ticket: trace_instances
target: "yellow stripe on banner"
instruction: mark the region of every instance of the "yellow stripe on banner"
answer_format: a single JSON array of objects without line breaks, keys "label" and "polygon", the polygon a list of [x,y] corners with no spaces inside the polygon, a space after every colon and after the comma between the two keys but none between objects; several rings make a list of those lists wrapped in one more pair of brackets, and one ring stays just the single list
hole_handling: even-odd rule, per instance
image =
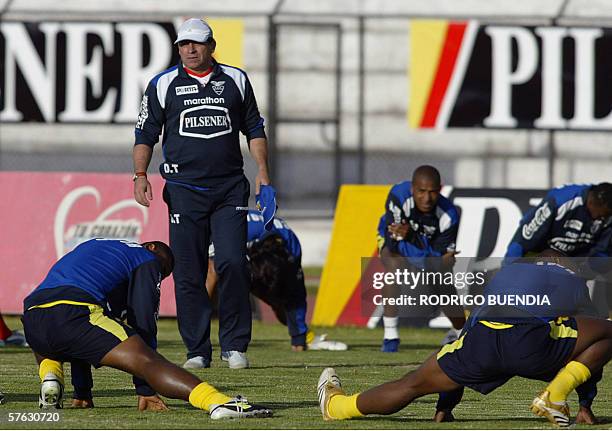
[{"label": "yellow stripe on banner", "polygon": [[481,320],[478,322],[492,329],[498,330],[511,328],[515,325],[510,324],[488,321]]},{"label": "yellow stripe on banner", "polygon": [[217,61],[232,66],[240,68],[244,68],[243,50],[244,26],[243,19],[215,18],[206,20],[212,28],[214,37],[217,43],[214,56]]},{"label": "yellow stripe on banner", "polygon": [[410,65],[408,70],[409,88],[409,96],[408,121],[411,128],[419,128],[436,74],[441,53],[445,40],[448,24],[447,20],[411,20],[410,25]]},{"label": "yellow stripe on banner", "polygon": [[124,328],[117,322],[107,316],[103,314],[103,311],[101,307],[97,305],[93,305],[89,307],[90,313],[90,323],[95,326],[99,327],[104,330],[116,336],[119,340],[124,341],[128,338],[128,336]]},{"label": "yellow stripe on banner", "polygon": [[462,348],[463,346],[463,341],[465,337],[465,335],[464,335],[460,337],[460,338],[453,342],[449,344],[444,345],[437,355],[437,359],[439,359],[446,354],[454,352],[454,351]]},{"label": "yellow stripe on banner", "polygon": [[53,307],[57,305],[63,304],[74,305],[91,307],[92,306],[98,306],[95,304],[87,303],[68,300],[57,300],[59,301],[55,301],[48,303],[36,305],[29,308],[27,309],[29,310],[37,308],[48,308]]},{"label": "yellow stripe on banner", "polygon": [[577,330],[563,324],[558,324],[551,320],[549,323],[551,329],[549,334],[552,339],[556,340],[562,338],[577,338]]},{"label": "yellow stripe on banner", "polygon": [[380,217],[384,212],[384,204],[391,186],[343,185],[340,189],[335,213],[331,239],[328,253],[322,275],[312,319],[312,325],[331,326],[335,324],[351,297],[361,277],[361,257],[372,257],[376,249],[377,226]]}]

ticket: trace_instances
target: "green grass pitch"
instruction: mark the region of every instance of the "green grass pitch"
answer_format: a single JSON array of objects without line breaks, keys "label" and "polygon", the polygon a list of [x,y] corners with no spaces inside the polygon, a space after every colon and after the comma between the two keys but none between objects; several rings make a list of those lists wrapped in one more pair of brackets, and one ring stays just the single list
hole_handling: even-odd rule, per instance
[{"label": "green grass pitch", "polygon": [[[348,393],[353,393],[400,376],[414,369],[437,347],[445,331],[439,330],[405,328],[401,330],[402,342],[400,354],[386,354],[378,352],[383,331],[358,328],[334,328],[327,330],[330,338],[347,342],[351,349],[345,352],[290,352],[286,327],[255,322],[249,354],[252,368],[245,370],[230,370],[219,359],[215,359],[211,369],[198,371],[198,376],[230,395],[241,393],[252,401],[273,407],[274,418],[233,421],[212,421],[207,414],[192,407],[182,401],[168,399],[169,413],[137,412],[136,397],[128,374],[106,368],[94,371],[94,400],[96,408],[92,410],[63,409],[60,423],[16,424],[7,422],[8,412],[38,411],[37,404],[39,383],[33,357],[27,349],[0,347],[0,389],[7,395],[7,404],[0,406],[0,428],[139,429],[269,429],[407,429],[471,429],[510,429],[515,428],[552,429],[548,422],[531,414],[527,407],[534,396],[543,387],[542,383],[516,378],[486,397],[468,389],[461,404],[455,410],[456,422],[440,425],[431,422],[436,400],[434,395],[421,398],[400,412],[390,416],[376,416],[350,421],[324,422],[319,412],[315,386],[320,373],[325,366],[335,366]],[[170,360],[180,364],[184,359],[184,351],[175,320],[164,320],[159,322],[159,351]],[[612,365],[607,365],[594,407],[595,413],[606,422],[597,428],[612,428]],[[570,399],[572,413],[576,411],[577,399],[574,393]],[[12,328],[21,326],[16,318],[8,318]],[[66,405],[70,403],[71,389],[68,384]],[[69,366],[66,378],[69,383]]]}]

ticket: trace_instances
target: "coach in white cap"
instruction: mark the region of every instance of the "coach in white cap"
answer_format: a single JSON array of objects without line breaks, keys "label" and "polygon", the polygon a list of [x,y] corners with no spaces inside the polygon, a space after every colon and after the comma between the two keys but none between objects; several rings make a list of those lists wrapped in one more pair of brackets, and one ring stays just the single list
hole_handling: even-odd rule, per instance
[{"label": "coach in white cap", "polygon": [[211,26],[201,19],[190,18],[181,25],[175,42],[181,60],[178,65],[160,73],[151,80],[144,95],[135,131],[134,162],[134,200],[148,207],[152,198],[151,185],[146,176],[153,148],[163,130],[164,161],[159,168],[166,182],[163,195],[169,211],[170,244],[176,259],[174,277],[179,331],[187,348],[186,368],[208,368],[212,359],[212,348],[210,340],[210,322],[212,307],[205,288],[209,243],[214,242],[216,251],[215,268],[219,278],[219,339],[222,359],[229,363],[230,368],[245,368],[249,366],[246,354],[251,335],[251,312],[249,298],[251,281],[246,259],[247,215],[250,186],[243,172],[243,160],[240,148],[240,132],[246,136],[250,151],[258,166],[255,189],[258,194],[261,185],[270,185],[267,161],[267,143],[264,127],[250,82],[245,72],[237,68],[217,62],[213,57],[216,45]]},{"label": "coach in white cap", "polygon": [[200,43],[209,43],[213,38],[213,33],[211,27],[204,20],[195,18],[190,18],[181,25],[178,31],[178,37],[174,43],[176,44],[182,41],[192,41]]}]

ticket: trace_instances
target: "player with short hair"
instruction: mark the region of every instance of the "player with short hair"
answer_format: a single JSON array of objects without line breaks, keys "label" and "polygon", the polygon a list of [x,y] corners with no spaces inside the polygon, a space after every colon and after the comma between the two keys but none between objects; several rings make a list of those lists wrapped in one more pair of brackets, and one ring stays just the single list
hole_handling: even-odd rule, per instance
[{"label": "player with short hair", "polygon": [[[159,307],[161,281],[171,273],[174,263],[172,251],[164,242],[154,241],[139,244],[126,241],[97,238],[84,242],[63,257],[52,267],[44,280],[24,301],[24,314],[23,319],[25,334],[38,362],[41,381],[40,406],[61,408],[63,391],[63,362],[81,363],[96,366],[109,366],[132,374],[139,399],[139,409],[164,410],[168,408],[157,394],[188,401],[194,406],[209,412],[213,419],[233,417],[263,417],[271,415],[271,410],[250,404],[241,398],[230,398],[188,372],[168,361],[156,351],[157,318]],[[115,316],[125,316],[127,324],[120,322]]]},{"label": "player with short hair", "polygon": [[[288,328],[292,350],[296,351],[311,350],[346,350],[347,346],[342,342],[327,340],[325,335],[316,336],[306,325],[307,295],[301,262],[302,256],[301,244],[294,232],[283,219],[275,216],[269,230],[265,228],[264,216],[258,211],[249,210],[247,217],[248,226],[247,245],[252,282],[251,292],[271,307],[279,321]],[[217,282],[213,246],[209,250],[209,272],[207,278],[207,288],[211,297]]]},{"label": "player with short hair", "polygon": [[570,317],[591,306],[584,280],[576,275],[562,260],[551,261],[545,257],[531,262],[517,261],[502,268],[485,288],[485,295],[533,294],[550,296],[550,304],[503,306],[486,305],[472,314],[470,322],[459,339],[443,347],[424,362],[419,368],[396,381],[388,382],[367,391],[350,396],[345,395],[335,370],[328,368],[321,374],[318,387],[320,407],[325,420],[344,419],[371,414],[391,414],[400,410],[421,396],[433,393],[458,391],[465,385],[486,395],[515,376],[551,382],[531,404],[532,411],[559,426],[568,426],[570,416],[567,397],[570,392],[588,380],[592,374],[598,372],[612,358],[612,322],[591,317]]},{"label": "player with short hair", "polygon": [[[411,180],[394,185],[389,192],[385,205],[385,213],[381,218],[378,229],[380,255],[387,270],[391,272],[399,269],[399,265],[404,265],[414,270],[422,269],[443,271],[451,270],[455,263],[456,243],[459,221],[459,213],[450,200],[441,195],[441,179],[439,171],[434,166],[422,165],[415,170]],[[384,337],[381,351],[386,352],[397,352],[400,342],[398,328],[399,319],[396,306],[385,305],[383,313]],[[442,308],[453,324],[455,339],[465,322],[463,307],[450,305]],[[383,293],[387,296],[391,297],[397,294],[394,286],[384,286]],[[437,268],[431,268],[432,258],[438,258]],[[439,293],[456,294],[453,288],[448,291]],[[437,289],[449,289],[445,286],[438,286]]]}]

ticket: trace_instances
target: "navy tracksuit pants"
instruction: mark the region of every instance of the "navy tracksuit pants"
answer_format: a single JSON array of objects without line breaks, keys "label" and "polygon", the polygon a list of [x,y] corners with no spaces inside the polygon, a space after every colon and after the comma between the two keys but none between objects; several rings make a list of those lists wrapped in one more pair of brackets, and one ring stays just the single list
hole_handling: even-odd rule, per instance
[{"label": "navy tracksuit pants", "polygon": [[212,306],[205,287],[208,264],[208,248],[211,241],[215,244],[215,270],[219,276],[218,293],[219,336],[221,351],[235,350],[245,352],[251,339],[250,274],[247,267],[246,249],[247,235],[247,211],[249,192],[249,182],[243,175],[212,181],[207,188],[194,188],[167,182],[164,191],[164,198],[169,208],[170,244],[176,261],[173,273],[179,331],[188,350],[187,357],[202,356],[208,360],[212,360],[212,348],[210,340],[210,325]]}]

